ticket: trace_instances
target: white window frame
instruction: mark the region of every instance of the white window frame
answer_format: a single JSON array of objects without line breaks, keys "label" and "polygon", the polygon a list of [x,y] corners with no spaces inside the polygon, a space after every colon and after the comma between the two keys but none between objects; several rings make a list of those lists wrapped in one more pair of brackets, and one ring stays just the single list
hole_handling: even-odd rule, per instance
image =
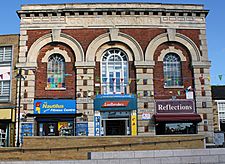
[{"label": "white window frame", "polygon": [[[128,81],[129,77],[128,78],[129,72],[128,73],[129,68],[128,67],[129,63],[127,54],[122,50],[117,48],[112,48],[105,51],[102,56],[101,63],[101,82],[102,90],[103,94],[126,94],[127,92]],[[119,57],[117,58],[121,60],[120,61],[116,61],[115,58],[115,57]],[[119,80],[120,86],[119,85],[119,90],[117,90],[118,85],[118,80]],[[113,90],[110,90],[110,86],[113,84]],[[119,79],[117,77],[117,73],[121,74],[120,75]],[[109,83],[111,82],[109,81],[114,78],[113,83]],[[110,61],[110,57],[111,58],[113,57],[114,61]],[[110,74],[113,73],[113,77],[110,77]],[[119,67],[122,69],[117,69],[114,67]],[[107,80],[102,80],[105,78]],[[126,76],[125,78],[125,74],[126,72]],[[105,74],[105,76],[102,75]],[[125,57],[125,61],[124,59]]]}]

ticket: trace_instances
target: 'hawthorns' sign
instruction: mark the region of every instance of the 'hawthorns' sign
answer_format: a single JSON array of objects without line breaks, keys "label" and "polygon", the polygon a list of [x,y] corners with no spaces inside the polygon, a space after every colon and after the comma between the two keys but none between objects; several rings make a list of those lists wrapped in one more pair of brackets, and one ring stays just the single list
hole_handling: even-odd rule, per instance
[{"label": "'hawthorns' sign", "polygon": [[195,112],[194,103],[192,100],[156,100],[155,105],[156,103],[156,113],[193,113]]}]

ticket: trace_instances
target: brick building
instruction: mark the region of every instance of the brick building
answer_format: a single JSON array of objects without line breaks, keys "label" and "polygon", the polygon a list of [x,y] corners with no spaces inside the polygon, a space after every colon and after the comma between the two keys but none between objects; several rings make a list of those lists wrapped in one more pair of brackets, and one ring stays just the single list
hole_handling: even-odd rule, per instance
[{"label": "brick building", "polygon": [[32,129],[29,135],[47,136],[52,135],[87,135],[91,136],[114,135],[147,135],[202,134],[207,137],[207,142],[212,142],[213,128],[213,121],[211,91],[209,77],[210,62],[208,59],[206,37],[206,24],[205,19],[208,13],[202,5],[157,4],[147,3],[111,3],[87,4],[65,4],[23,5],[18,13],[21,20],[20,31],[20,47],[19,60],[17,67],[23,69],[23,74],[26,78],[22,85],[22,108],[21,112],[27,114],[27,120],[23,124]]},{"label": "brick building", "polygon": [[13,146],[15,145],[15,129],[16,123],[15,125],[16,113],[16,79],[14,78],[16,75],[15,67],[17,62],[19,47],[18,49],[19,39],[19,35],[13,34],[11,35],[1,35],[0,38],[0,147]]}]

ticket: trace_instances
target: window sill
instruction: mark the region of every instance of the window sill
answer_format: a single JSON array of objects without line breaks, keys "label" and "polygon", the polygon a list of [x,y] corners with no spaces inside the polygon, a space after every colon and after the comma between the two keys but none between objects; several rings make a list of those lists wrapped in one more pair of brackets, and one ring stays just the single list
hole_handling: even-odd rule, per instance
[{"label": "window sill", "polygon": [[45,87],[45,90],[57,90],[55,91],[61,90],[59,91],[63,90],[66,90],[66,88],[49,88]]},{"label": "window sill", "polygon": [[164,86],[165,89],[169,89],[180,88],[184,88],[184,86]]}]

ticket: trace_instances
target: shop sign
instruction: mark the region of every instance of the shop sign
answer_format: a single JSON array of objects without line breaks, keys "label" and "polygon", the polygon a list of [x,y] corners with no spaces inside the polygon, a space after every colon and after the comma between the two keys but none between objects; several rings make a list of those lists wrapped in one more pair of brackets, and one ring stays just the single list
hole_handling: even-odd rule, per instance
[{"label": "shop sign", "polygon": [[136,136],[137,134],[137,119],[136,114],[133,114],[131,117],[131,129],[132,133],[131,131],[132,136]]},{"label": "shop sign", "polygon": [[76,112],[76,100],[46,100],[40,99],[42,100],[34,100],[34,114],[75,114]]},{"label": "shop sign", "polygon": [[167,113],[165,114],[172,113],[194,113],[195,111],[194,102],[191,100],[156,100],[155,104],[156,106],[156,113]]},{"label": "shop sign", "polygon": [[95,116],[94,118],[95,132],[95,136],[100,136],[100,127],[101,129],[100,122],[100,116]]},{"label": "shop sign", "polygon": [[127,107],[129,102],[130,101],[107,101],[101,106],[104,107]]},{"label": "shop sign", "polygon": [[150,113],[145,112],[143,113],[142,114],[142,120],[150,120],[151,118],[151,117]]},{"label": "shop sign", "polygon": [[112,111],[119,110],[119,111],[126,110],[137,110],[137,99],[135,95],[120,95],[114,94],[116,95],[97,95],[94,100],[94,110],[97,111],[109,111],[114,110]]}]

